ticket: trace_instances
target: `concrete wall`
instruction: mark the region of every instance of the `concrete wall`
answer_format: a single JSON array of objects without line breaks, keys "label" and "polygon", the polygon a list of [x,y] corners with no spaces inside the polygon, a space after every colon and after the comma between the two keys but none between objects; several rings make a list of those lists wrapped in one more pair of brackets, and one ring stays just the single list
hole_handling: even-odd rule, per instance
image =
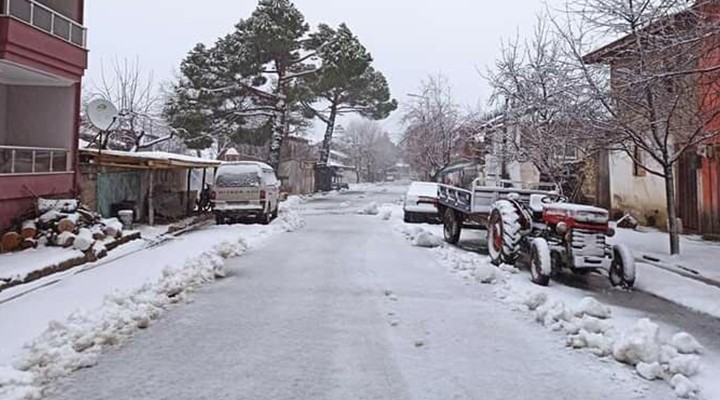
[{"label": "concrete wall", "polygon": [[[648,173],[644,176],[633,176],[634,162],[623,152],[612,152],[609,157],[610,184],[612,209],[616,211],[629,212],[643,223],[647,223],[648,217],[657,216],[657,223],[659,227],[664,227],[667,221],[665,187],[664,179]],[[646,158],[646,164],[652,168],[658,168],[651,161]]]},{"label": "concrete wall", "polygon": [[8,133],[7,132],[7,86],[0,85],[0,145],[5,144],[7,140]]},{"label": "concrete wall", "polygon": [[75,100],[75,89],[71,87],[2,86],[2,92],[6,93],[0,95],[0,131],[3,131],[0,142],[9,145],[39,147],[46,147],[72,149],[72,144],[76,111]]}]

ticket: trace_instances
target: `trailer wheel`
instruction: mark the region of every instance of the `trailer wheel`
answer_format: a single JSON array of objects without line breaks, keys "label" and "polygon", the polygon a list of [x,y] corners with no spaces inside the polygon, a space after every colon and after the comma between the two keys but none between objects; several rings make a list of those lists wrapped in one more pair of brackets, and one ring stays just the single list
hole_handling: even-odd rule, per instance
[{"label": "trailer wheel", "polygon": [[532,241],[531,248],[531,261],[530,265],[532,280],[532,282],[541,286],[549,286],[550,276],[552,272],[552,259],[550,250],[547,241],[541,238],[537,238]]},{"label": "trailer wheel", "polygon": [[521,233],[520,216],[518,211],[513,204],[507,201],[499,201],[495,203],[490,215],[488,225],[488,247],[491,260],[493,264],[498,265],[504,263],[510,265],[514,265],[518,258],[520,247]]},{"label": "trailer wheel", "polygon": [[608,273],[610,281],[613,286],[620,286],[626,288],[631,288],[635,285],[636,275],[635,262],[631,252],[625,245],[615,245],[613,248],[613,260]]},{"label": "trailer wheel", "polygon": [[447,208],[445,212],[443,217],[444,233],[444,238],[446,242],[453,245],[458,243],[460,238],[462,226],[462,216],[451,208]]}]

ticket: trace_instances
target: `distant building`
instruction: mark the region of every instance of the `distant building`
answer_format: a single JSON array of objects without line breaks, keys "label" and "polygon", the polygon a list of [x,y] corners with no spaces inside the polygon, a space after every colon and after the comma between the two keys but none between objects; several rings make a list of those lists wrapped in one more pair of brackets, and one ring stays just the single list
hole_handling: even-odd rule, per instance
[{"label": "distant building", "polygon": [[221,159],[224,161],[231,162],[241,161],[240,153],[234,148],[228,148],[223,154]]},{"label": "distant building", "polygon": [[78,137],[80,118],[81,81],[87,66],[86,29],[83,25],[84,0],[2,0],[0,4],[0,188],[0,232],[9,229],[14,219],[33,206],[36,197],[72,197],[78,195]]}]

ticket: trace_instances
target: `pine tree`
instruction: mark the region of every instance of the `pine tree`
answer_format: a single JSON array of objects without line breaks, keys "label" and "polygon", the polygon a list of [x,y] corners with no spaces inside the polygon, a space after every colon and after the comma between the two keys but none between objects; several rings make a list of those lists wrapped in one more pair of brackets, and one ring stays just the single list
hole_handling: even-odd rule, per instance
[{"label": "pine tree", "polygon": [[269,162],[274,167],[278,166],[282,141],[289,133],[291,126],[301,129],[307,125],[300,112],[300,96],[307,92],[298,87],[297,79],[314,71],[315,66],[306,62],[314,56],[303,48],[303,39],[309,30],[300,11],[288,0],[260,0],[256,9],[249,18],[239,22],[232,33],[220,39],[209,49],[202,45],[196,46],[181,65],[181,77],[166,105],[166,115],[174,127],[186,129],[185,140],[191,148],[205,148],[221,139],[233,142],[264,143],[271,139]]},{"label": "pine tree", "polygon": [[[327,164],[337,117],[344,114],[355,113],[367,118],[377,120],[384,119],[397,108],[397,103],[391,96],[387,81],[383,75],[372,67],[372,56],[346,25],[342,23],[336,30],[327,25],[321,24],[317,32],[312,35],[309,44],[310,49],[316,52],[322,63],[318,70],[305,78],[312,97],[316,100],[316,104],[306,104],[309,114],[319,119],[327,125],[318,163],[322,167]],[[318,102],[325,108],[320,108]]]}]

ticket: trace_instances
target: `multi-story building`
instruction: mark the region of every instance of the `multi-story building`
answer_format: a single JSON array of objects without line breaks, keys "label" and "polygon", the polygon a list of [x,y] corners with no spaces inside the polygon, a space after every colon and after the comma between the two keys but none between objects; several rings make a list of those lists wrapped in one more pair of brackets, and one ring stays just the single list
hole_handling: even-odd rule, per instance
[{"label": "multi-story building", "polygon": [[83,24],[84,0],[0,0],[0,232],[9,228],[13,220],[31,207],[37,197],[75,196],[77,189],[77,158],[81,95],[81,80],[87,65],[87,32]]}]

